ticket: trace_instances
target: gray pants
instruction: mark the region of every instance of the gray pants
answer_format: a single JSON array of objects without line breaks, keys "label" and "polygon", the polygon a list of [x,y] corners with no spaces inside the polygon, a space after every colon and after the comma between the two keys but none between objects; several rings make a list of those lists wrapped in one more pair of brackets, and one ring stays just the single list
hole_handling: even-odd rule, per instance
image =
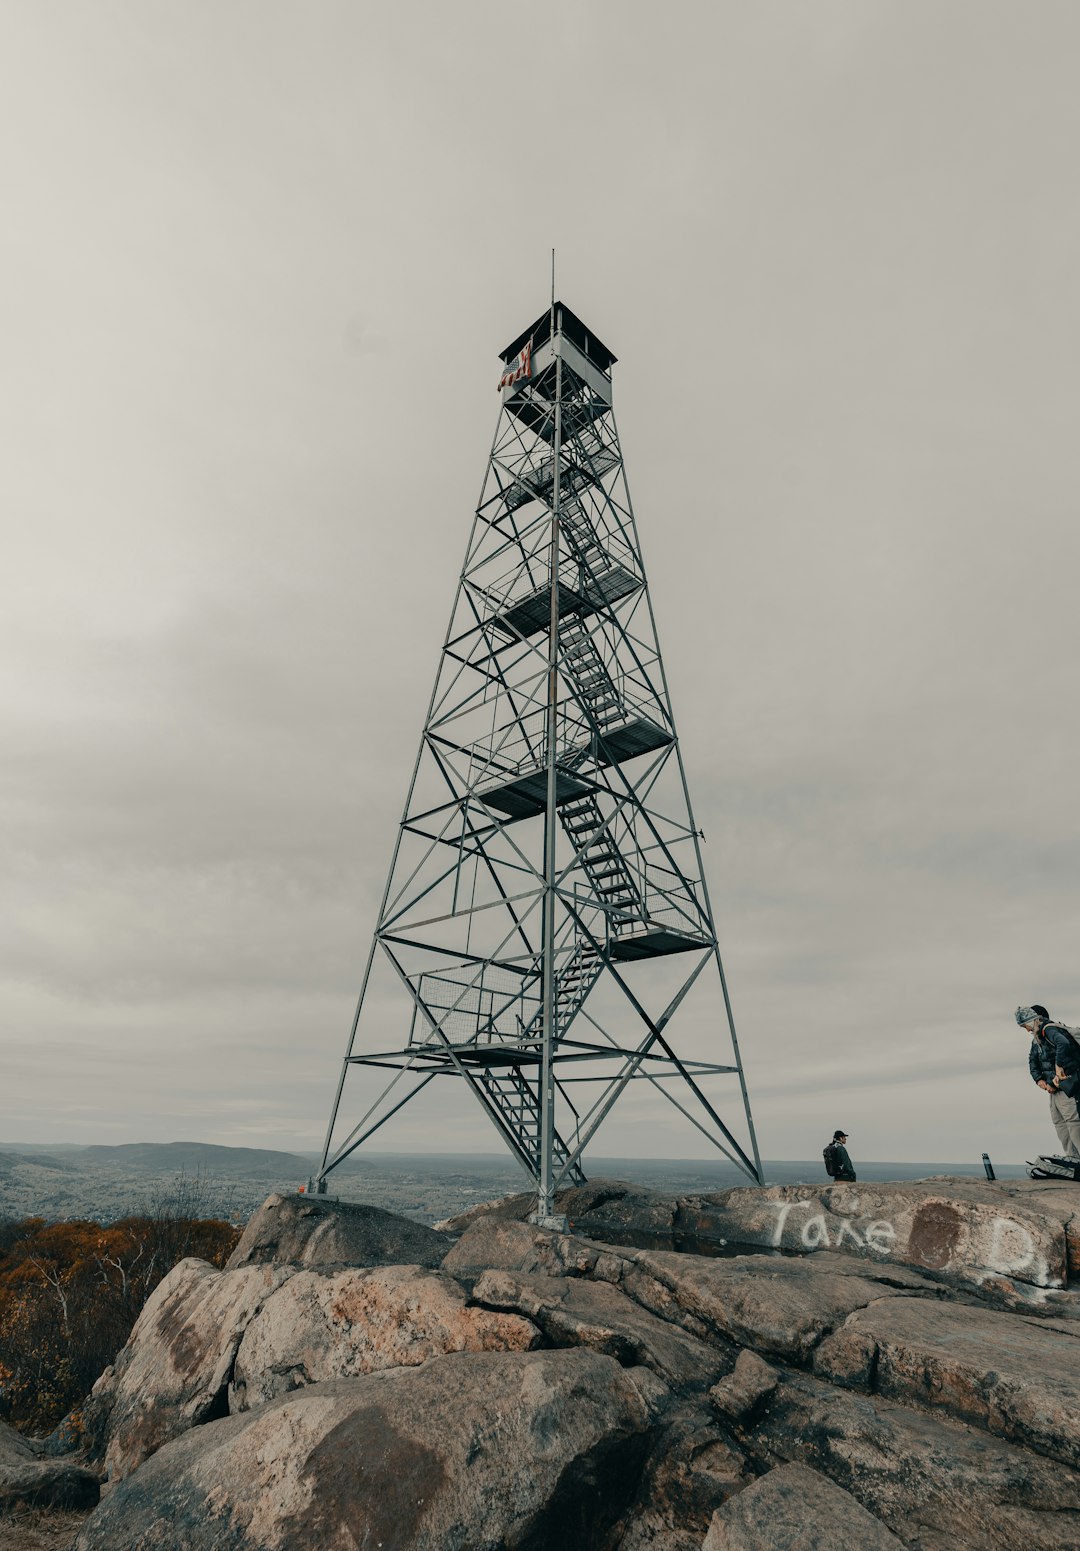
[{"label": "gray pants", "polygon": [[1050,1094],[1050,1110],[1052,1122],[1062,1145],[1062,1153],[1067,1156],[1080,1157],[1080,1117],[1076,1098],[1071,1098],[1058,1090]]}]

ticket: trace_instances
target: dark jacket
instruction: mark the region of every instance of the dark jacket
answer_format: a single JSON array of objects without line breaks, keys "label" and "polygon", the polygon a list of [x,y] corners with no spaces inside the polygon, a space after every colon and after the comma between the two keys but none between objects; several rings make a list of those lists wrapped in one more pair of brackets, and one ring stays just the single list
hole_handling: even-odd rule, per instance
[{"label": "dark jacket", "polygon": [[847,1148],[840,1142],[834,1142],[835,1173],[834,1178],[841,1181],[853,1182],[857,1179]]},{"label": "dark jacket", "polygon": [[1057,1083],[1056,1067],[1060,1065],[1067,1075],[1066,1080],[1059,1084],[1068,1097],[1076,1097],[1080,1090],[1080,1049],[1071,1037],[1058,1025],[1047,1023],[1039,1035],[1032,1039],[1029,1055],[1029,1069],[1034,1082],[1044,1081],[1051,1084]]}]

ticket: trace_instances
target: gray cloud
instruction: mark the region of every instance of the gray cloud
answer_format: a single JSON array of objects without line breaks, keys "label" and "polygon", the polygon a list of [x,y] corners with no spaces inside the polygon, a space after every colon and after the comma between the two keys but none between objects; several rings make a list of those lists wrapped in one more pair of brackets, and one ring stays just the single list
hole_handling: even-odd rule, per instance
[{"label": "gray cloud", "polygon": [[[1020,1157],[1052,1140],[1010,1013],[1032,997],[1079,1021],[1074,615],[1079,221],[1072,207],[1077,19],[1071,7],[881,5],[555,5],[553,67],[542,66],[533,17],[478,1],[446,12],[270,4],[151,11],[117,2],[21,11],[0,64],[7,238],[0,266],[0,423],[4,428],[0,814],[7,864],[1,909],[6,1137],[69,1140],[174,1135],[312,1145],[321,1134],[495,416],[493,354],[544,306],[549,247],[559,247],[560,291],[617,351],[617,410],[765,1154],[812,1157],[836,1123],[850,1127],[855,1154],[900,1158]],[[691,1153],[696,1136],[646,1090],[604,1129],[602,1152]],[[393,1132],[393,1145],[495,1145],[472,1112],[421,1100]],[[687,1047],[708,1049],[711,1009],[687,1012]]]}]

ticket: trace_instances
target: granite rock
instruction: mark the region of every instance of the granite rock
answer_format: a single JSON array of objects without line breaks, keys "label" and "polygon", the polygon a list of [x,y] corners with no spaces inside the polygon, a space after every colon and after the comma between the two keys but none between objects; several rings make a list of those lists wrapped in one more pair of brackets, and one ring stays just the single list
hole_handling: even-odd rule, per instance
[{"label": "granite rock", "polygon": [[613,1358],[578,1349],[524,1353],[457,1354],[406,1368],[308,1386],[250,1412],[210,1423],[161,1448],[137,1473],[114,1488],[82,1528],[76,1551],[311,1551],[315,1547],[385,1547],[403,1551],[537,1551],[544,1546],[599,1546],[635,1489],[646,1442],[648,1413],[633,1385]]},{"label": "granite rock", "polygon": [[586,1346],[614,1357],[625,1366],[645,1364],[673,1386],[684,1390],[704,1389],[731,1365],[724,1353],[641,1308],[613,1285],[581,1278],[489,1270],[474,1285],[474,1298],[493,1309],[516,1310],[536,1323],[553,1346]]},{"label": "granite rock", "polygon": [[1080,1472],[940,1414],[930,1414],[884,1398],[838,1389],[805,1374],[787,1371],[768,1398],[766,1411],[744,1445],[761,1467],[790,1461],[809,1465],[845,1489],[911,1546],[961,1545],[969,1551],[1074,1551],[1080,1544]]},{"label": "granite rock", "polygon": [[4,1422],[0,1422],[0,1514],[7,1514],[18,1508],[71,1509],[92,1506],[99,1500],[98,1475],[69,1458],[42,1457],[39,1449]]},{"label": "granite rock", "polygon": [[903,1542],[845,1491],[817,1472],[800,1465],[786,1465],[772,1470],[715,1512],[701,1551],[836,1551],[837,1547],[857,1548],[861,1551],[903,1551]]},{"label": "granite rock", "polygon": [[469,1306],[463,1287],[448,1275],[416,1266],[395,1266],[332,1272],[299,1271],[272,1294],[246,1328],[236,1359],[230,1402],[230,1410],[243,1411],[306,1384],[359,1375],[388,1368],[414,1366],[446,1353],[531,1349],[541,1342],[536,1325],[514,1313],[499,1313]]},{"label": "granite rock", "polygon": [[253,1265],[223,1273],[199,1259],[181,1261],[151,1294],[111,1372],[96,1386],[92,1401],[104,1422],[97,1431],[108,1473],[113,1479],[126,1476],[167,1440],[228,1410],[227,1389],[243,1333],[270,1294],[293,1274],[292,1267]]},{"label": "granite rock", "polygon": [[1073,1466],[1080,1465],[1080,1336],[1013,1315],[983,1308],[893,1298],[854,1312],[821,1346],[815,1357],[815,1372],[832,1383],[864,1389],[912,1404],[935,1408]]},{"label": "granite rock", "polygon": [[253,1215],[227,1264],[227,1270],[251,1264],[283,1263],[312,1268],[323,1266],[371,1266],[395,1264],[440,1265],[450,1240],[425,1225],[374,1207],[311,1195],[284,1196],[272,1193]]}]

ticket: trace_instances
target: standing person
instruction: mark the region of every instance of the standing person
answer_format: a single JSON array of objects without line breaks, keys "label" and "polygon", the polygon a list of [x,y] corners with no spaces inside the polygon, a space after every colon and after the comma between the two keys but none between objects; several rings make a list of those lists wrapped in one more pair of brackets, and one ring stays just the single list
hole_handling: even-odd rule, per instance
[{"label": "standing person", "polygon": [[824,1158],[827,1173],[835,1180],[843,1182],[856,1182],[856,1175],[846,1145],[848,1137],[842,1130],[836,1130],[832,1141],[824,1150]]},{"label": "standing person", "polygon": [[1076,1101],[1080,1090],[1080,1048],[1063,1027],[1053,1022],[1044,1006],[1035,1005],[1017,1007],[1016,1022],[1030,1034],[1029,1068],[1033,1081],[1049,1095],[1051,1119],[1065,1156],[1080,1157],[1080,1112]]}]

